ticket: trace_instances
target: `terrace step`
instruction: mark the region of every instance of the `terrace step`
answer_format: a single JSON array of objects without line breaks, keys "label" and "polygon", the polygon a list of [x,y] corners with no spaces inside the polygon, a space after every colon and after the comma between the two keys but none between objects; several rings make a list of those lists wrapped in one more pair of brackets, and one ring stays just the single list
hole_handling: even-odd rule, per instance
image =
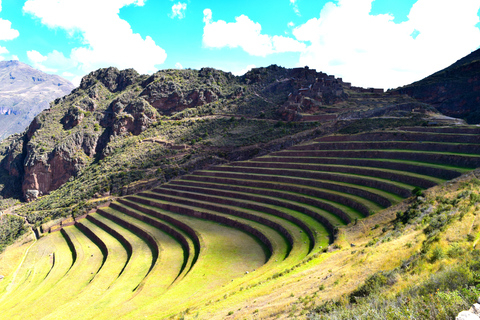
[{"label": "terrace step", "polygon": [[241,167],[243,168],[248,167],[260,168],[279,169],[304,170],[308,171],[329,172],[348,173],[346,174],[360,175],[380,178],[412,185],[427,189],[445,181],[420,174],[411,174],[407,172],[387,169],[378,169],[352,166],[330,165],[305,164],[290,162],[285,162],[249,161],[247,162],[237,162],[229,164],[230,166]]},{"label": "terrace step", "polygon": [[[102,241],[108,249],[108,253],[107,258],[102,267],[85,289],[71,301],[61,306],[57,306],[53,312],[49,316],[49,318],[58,319],[71,318],[73,315],[80,314],[86,318],[88,311],[96,308],[96,303],[102,301],[109,293],[110,289],[118,278],[127,260],[127,254],[125,249],[119,241],[111,235],[86,219],[75,224],[84,234],[88,233],[92,233]],[[89,306],[88,310],[85,310],[85,305]]]},{"label": "terrace step", "polygon": [[[221,205],[207,201],[194,201],[188,198],[176,196],[170,196],[153,193],[143,192],[138,195],[153,199],[160,200],[172,203],[185,205],[194,208],[200,208],[223,214],[229,216],[256,222],[270,227],[279,232],[286,240],[289,246],[288,253],[292,250],[298,250],[297,246],[294,246],[295,242],[295,238],[298,233],[293,231],[295,229],[303,229],[296,222],[288,221],[289,223],[284,222],[284,217],[280,218],[271,215],[253,211],[252,209],[246,209],[240,208],[234,205],[223,204]],[[312,235],[309,231],[308,234],[311,242]],[[308,227],[302,230],[307,232]],[[312,248],[310,244],[310,252]]]},{"label": "terrace step", "polygon": [[252,174],[258,174],[270,176],[284,176],[300,178],[306,178],[325,181],[340,182],[353,185],[373,188],[385,191],[396,195],[405,198],[411,195],[411,191],[415,187],[412,185],[408,185],[397,182],[389,181],[383,179],[373,178],[366,176],[355,176],[346,174],[310,171],[289,169],[279,170],[264,168],[234,167],[226,166],[224,167],[217,167],[207,170],[199,171],[195,174],[200,175],[206,172],[212,175],[216,175],[219,173],[225,173],[229,174],[233,173]]},{"label": "terrace step", "polygon": [[[252,181],[248,180],[232,180],[226,183],[212,182],[213,183],[189,180],[187,179],[171,181],[163,187],[181,187],[211,190],[229,190],[251,194],[256,194],[294,201],[322,209],[335,215],[336,210],[340,210],[353,218],[359,214],[365,216],[369,215],[370,213],[382,209],[379,206],[365,199],[354,196],[346,196],[337,192],[305,186],[277,183]],[[333,212],[326,209],[330,207],[336,208]],[[340,219],[337,223],[341,223]]]},{"label": "terrace step", "polygon": [[383,131],[381,132],[372,132],[349,135],[334,135],[317,138],[313,141],[320,142],[330,142],[353,141],[409,141],[424,142],[428,141],[432,142],[467,143],[472,143],[476,144],[479,143],[479,137],[475,134],[462,134],[440,133],[431,132],[427,133],[423,132],[393,131]]},{"label": "terrace step", "polygon": [[418,132],[432,132],[436,133],[465,134],[480,134],[480,127],[476,126],[476,127],[425,127],[401,127],[397,129],[403,131]]},{"label": "terrace step", "polygon": [[[202,202],[226,205],[230,207],[247,209],[259,212],[264,212],[269,215],[282,218],[294,224],[308,234],[310,242],[310,252],[316,244],[316,239],[313,228],[302,219],[298,217],[304,213],[322,224],[327,226],[333,232],[334,226],[327,219],[313,211],[303,210],[306,212],[289,212],[284,210],[278,203],[270,206],[265,204],[265,201],[257,201],[250,196],[242,197],[241,194],[235,193],[234,197],[227,192],[222,195],[218,194],[212,196],[211,194],[199,193],[178,190],[171,188],[159,188],[151,190],[163,197],[165,195],[170,195],[179,198],[194,199]],[[291,206],[297,209],[289,208],[290,210],[303,209],[298,206]],[[223,207],[221,208],[216,207],[215,211],[222,212]],[[243,212],[235,212],[234,215],[243,215]],[[235,199],[243,199],[247,201],[239,201]]]},{"label": "terrace step", "polygon": [[115,214],[117,212],[111,207],[106,207],[108,208],[97,209],[97,213],[102,216],[112,221],[133,233],[136,236],[142,239],[147,245],[151,252],[151,261],[150,266],[147,273],[146,273],[145,277],[150,273],[155,266],[157,262],[159,256],[160,250],[159,246],[154,237],[148,232],[134,224],[122,218]]},{"label": "terrace step", "polygon": [[[188,225],[180,221],[160,212],[136,203],[125,199],[118,199],[118,202],[124,206],[134,210],[138,213],[142,215],[141,220],[159,228],[165,228],[165,232],[166,232],[179,239],[180,243],[184,246],[185,253],[192,258],[187,272],[193,267],[198,259],[202,245],[198,233]],[[122,213],[130,214],[132,210],[126,210]]]},{"label": "terrace step", "polygon": [[[207,187],[196,184],[189,184],[184,181],[174,181],[176,182],[164,185],[163,188],[174,189],[183,191],[226,196],[230,193],[223,190],[228,190],[235,191],[234,196],[236,198],[268,203],[273,205],[282,206],[286,205],[290,209],[298,211],[310,216],[320,222],[321,217],[317,217],[317,215],[327,215],[325,218],[330,221],[332,225],[338,225],[348,223],[355,218],[363,216],[357,211],[332,202],[325,201],[315,198],[287,192],[282,192],[266,189],[258,189],[226,185],[211,185]],[[369,214],[368,208],[365,207],[365,215]]]},{"label": "terrace step", "polygon": [[[2,312],[2,316],[6,319],[14,319],[19,314],[28,319],[42,318],[52,312],[58,307],[63,305],[74,299],[89,283],[95,276],[103,260],[103,256],[99,248],[79,230],[73,226],[60,230],[64,237],[68,238],[71,244],[75,248],[76,258],[74,263],[64,276],[57,282],[53,284],[45,280],[45,284],[38,286],[27,295],[23,296],[21,303],[15,307],[9,308],[8,311]],[[25,311],[25,303],[31,306]]]},{"label": "terrace step", "polygon": [[52,236],[40,238],[31,248],[26,256],[24,261],[14,276],[10,279],[6,278],[2,281],[10,281],[6,287],[0,300],[0,308],[2,311],[2,316],[15,307],[21,305],[21,301],[31,294],[49,290],[56,283],[63,278],[72,265],[72,255],[69,246],[60,232],[52,234]]},{"label": "terrace step", "polygon": [[[260,225],[255,227],[250,224],[246,224],[239,220],[226,217],[220,214],[213,213],[209,210],[203,210],[196,207],[163,201],[150,198],[144,198],[140,196],[129,196],[125,198],[129,201],[156,208],[172,213],[219,223],[220,223],[233,228],[238,229],[257,238],[265,246],[267,259],[268,261],[274,254],[278,254],[279,248],[280,243],[274,248],[272,237],[265,234],[256,227],[262,228]],[[291,247],[288,240],[283,238],[287,251],[285,257],[287,256],[290,251]],[[276,233],[280,235],[280,233],[272,228]]]},{"label": "terrace step", "polygon": [[[189,243],[183,237],[185,247],[175,238],[163,230],[167,230],[178,236],[184,236],[176,233],[176,230],[170,230],[163,225],[161,229],[156,227],[161,225],[152,219],[152,222],[156,225],[152,225],[142,220],[138,219],[140,215],[132,209],[128,209],[122,205],[112,202],[108,208],[117,219],[121,219],[130,230],[142,230],[142,234],[145,233],[152,237],[148,242],[152,248],[154,245],[160,251],[157,260],[144,280],[143,280],[140,289],[151,284],[153,280],[155,285],[150,293],[158,296],[164,293],[168,287],[174,283],[174,281],[180,277],[185,269],[189,260],[192,260],[188,253],[190,251]],[[139,236],[141,234],[135,231]],[[123,213],[128,212],[129,214]]]},{"label": "terrace step", "polygon": [[[174,228],[157,220],[145,215],[139,211],[131,207],[136,205],[127,201],[123,201],[122,203],[111,203],[109,207],[122,214],[121,218],[129,223],[135,224],[139,227],[149,231],[148,232],[154,235],[159,246],[169,243],[170,250],[181,250],[181,256],[182,262],[180,267],[172,282],[180,276],[186,268],[190,269],[193,265],[194,256],[199,254],[195,252],[194,245],[185,236]],[[173,266],[176,262],[168,260],[161,263]],[[172,248],[174,247],[169,238],[175,239],[176,244],[181,248]],[[165,253],[165,248],[161,251]],[[156,228],[153,231],[152,228]]]},{"label": "terrace step", "polygon": [[444,165],[427,164],[423,165],[417,162],[404,161],[391,159],[375,159],[353,158],[318,157],[291,157],[265,156],[250,161],[240,162],[246,164],[252,161],[259,162],[295,163],[304,164],[323,164],[366,167],[395,170],[421,174],[444,180],[450,180],[458,177],[463,173],[468,171],[467,169],[455,168]]},{"label": "terrace step", "polygon": [[480,154],[480,144],[476,143],[462,143],[461,140],[455,143],[433,142],[405,141],[399,141],[392,140],[388,141],[356,141],[334,142],[319,142],[294,146],[287,150],[368,150],[372,149],[383,150],[388,150],[392,149],[401,150],[430,151],[428,152],[442,152],[468,154]]},{"label": "terrace step", "polygon": [[249,174],[220,172],[198,171],[193,174],[181,177],[180,180],[191,180],[201,182],[208,182],[226,184],[230,183],[235,184],[245,183],[250,185],[254,182],[254,186],[262,186],[261,183],[267,182],[271,184],[273,183],[294,185],[309,188],[317,188],[324,192],[332,191],[361,197],[378,204],[379,206],[386,207],[390,206],[395,202],[401,199],[377,189],[369,188],[362,188],[358,186],[351,185],[343,183],[295,177],[281,176],[275,176],[256,174]]},{"label": "terrace step", "polygon": [[452,165],[473,169],[479,167],[480,167],[480,156],[446,153],[421,152],[415,151],[397,151],[391,150],[387,151],[379,150],[354,150],[309,151],[287,151],[274,152],[270,155],[280,157],[327,157],[350,158],[367,158],[386,159],[403,160],[416,161],[424,163],[428,163]]},{"label": "terrace step", "polygon": [[[113,236],[123,245],[127,252],[128,258],[118,277],[120,278],[113,285],[121,284],[126,287],[129,292],[133,292],[148,274],[152,267],[152,262],[156,260],[148,243],[130,230],[120,225],[115,221],[109,219],[102,215],[110,216],[110,212],[106,212],[107,209],[98,209],[96,213],[87,216],[87,219]],[[118,281],[122,279],[128,278],[128,281]]]}]

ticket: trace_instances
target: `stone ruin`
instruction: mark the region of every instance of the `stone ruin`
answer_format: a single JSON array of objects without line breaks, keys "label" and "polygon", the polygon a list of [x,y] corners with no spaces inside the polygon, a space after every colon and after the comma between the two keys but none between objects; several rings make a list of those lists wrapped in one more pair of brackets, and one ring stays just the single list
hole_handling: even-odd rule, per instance
[{"label": "stone ruin", "polygon": [[[299,121],[303,119],[305,121],[314,121],[313,115],[307,116],[302,116],[302,114],[313,114],[319,111],[319,107],[327,105],[332,105],[347,100],[348,96],[345,92],[345,88],[360,93],[384,94],[384,89],[353,87],[349,82],[343,82],[343,78],[335,78],[335,76],[304,67],[306,68],[294,68],[291,74],[290,81],[294,82],[295,91],[290,93],[286,102],[280,107],[278,111],[284,121]],[[335,120],[337,117],[336,113],[326,115],[315,115],[315,121],[322,121]]]},{"label": "stone ruin", "polygon": [[316,69],[304,68],[294,68],[292,74],[301,77],[291,77],[291,81],[295,82],[294,87],[297,87],[296,90],[290,93],[287,100],[279,110],[282,119],[286,121],[299,121],[302,117],[301,113],[313,113],[319,110],[319,106],[330,105],[344,101],[348,96],[344,93],[344,88],[349,88],[351,84],[345,84],[341,78],[336,78],[332,75],[328,75],[322,72],[316,72]]}]

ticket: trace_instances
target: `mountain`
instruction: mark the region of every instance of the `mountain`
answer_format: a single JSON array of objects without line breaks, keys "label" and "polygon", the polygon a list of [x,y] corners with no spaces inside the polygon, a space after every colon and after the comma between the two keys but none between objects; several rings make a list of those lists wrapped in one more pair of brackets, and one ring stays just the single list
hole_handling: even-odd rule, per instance
[{"label": "mountain", "polygon": [[406,94],[418,100],[432,105],[445,115],[464,119],[469,123],[473,124],[480,123],[480,48],[467,56],[459,60],[450,66],[424,79],[406,86],[393,90],[402,94]]},{"label": "mountain", "polygon": [[43,110],[48,108],[50,102],[59,97],[69,94],[74,87],[72,83],[56,75],[50,75],[35,69],[25,64],[18,61],[0,61],[0,139],[3,139],[12,134],[22,132],[28,126],[35,116]]}]

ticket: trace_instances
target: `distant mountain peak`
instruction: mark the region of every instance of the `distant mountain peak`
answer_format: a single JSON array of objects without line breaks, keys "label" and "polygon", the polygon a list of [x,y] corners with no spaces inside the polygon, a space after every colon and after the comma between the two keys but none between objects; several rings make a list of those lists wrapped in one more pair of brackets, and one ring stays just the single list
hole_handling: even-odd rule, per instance
[{"label": "distant mountain peak", "polygon": [[51,101],[68,94],[73,90],[74,85],[70,82],[57,75],[53,75],[45,73],[17,60],[11,60],[9,61],[0,61],[0,110],[0,139],[3,139],[12,134],[22,132],[29,124],[38,113],[48,108]]}]

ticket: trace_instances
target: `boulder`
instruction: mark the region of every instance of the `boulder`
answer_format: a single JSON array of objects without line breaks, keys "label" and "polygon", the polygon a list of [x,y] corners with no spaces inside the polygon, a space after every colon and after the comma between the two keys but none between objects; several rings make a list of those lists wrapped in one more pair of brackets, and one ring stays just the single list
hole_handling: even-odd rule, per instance
[{"label": "boulder", "polygon": [[468,311],[461,311],[456,318],[456,320],[480,320],[480,318],[476,315]]}]

